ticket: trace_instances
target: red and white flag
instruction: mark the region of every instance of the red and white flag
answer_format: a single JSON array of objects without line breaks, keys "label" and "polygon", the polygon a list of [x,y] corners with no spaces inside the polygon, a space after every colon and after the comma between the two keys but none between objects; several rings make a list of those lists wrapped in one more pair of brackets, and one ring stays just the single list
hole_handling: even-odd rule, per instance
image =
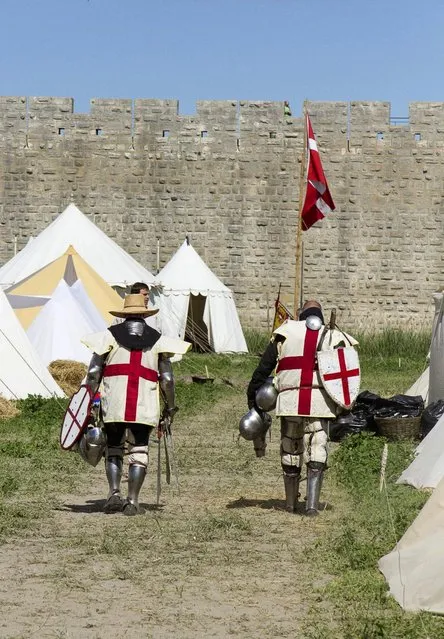
[{"label": "red and white flag", "polygon": [[307,230],[316,222],[322,219],[329,213],[335,209],[335,206],[331,196],[321,162],[314,133],[308,113],[307,116],[308,157],[307,178],[307,185],[304,205],[301,214],[301,218],[302,230]]}]

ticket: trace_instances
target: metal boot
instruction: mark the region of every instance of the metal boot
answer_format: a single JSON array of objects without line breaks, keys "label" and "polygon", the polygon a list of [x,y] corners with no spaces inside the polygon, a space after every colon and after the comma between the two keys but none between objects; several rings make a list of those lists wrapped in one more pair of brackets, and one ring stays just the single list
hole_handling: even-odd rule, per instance
[{"label": "metal boot", "polygon": [[139,493],[144,481],[146,473],[146,468],[143,466],[135,464],[130,464],[128,471],[128,496],[123,508],[123,514],[129,516],[135,515],[139,513],[139,503],[138,501]]},{"label": "metal boot", "polygon": [[107,458],[105,466],[106,468],[106,474],[109,486],[109,491],[107,500],[104,507],[104,512],[107,513],[120,512],[122,509],[122,499],[120,491],[120,485],[122,474],[123,459],[120,457],[112,456]]},{"label": "metal boot", "polygon": [[292,513],[296,512],[297,505],[299,493],[299,487],[300,473],[294,474],[288,474],[284,472],[283,479],[284,477],[284,482],[286,501],[286,510]]},{"label": "metal boot", "polygon": [[317,516],[319,513],[319,501],[325,464],[320,462],[308,462],[307,467],[307,489],[306,512],[305,514],[310,517]]}]

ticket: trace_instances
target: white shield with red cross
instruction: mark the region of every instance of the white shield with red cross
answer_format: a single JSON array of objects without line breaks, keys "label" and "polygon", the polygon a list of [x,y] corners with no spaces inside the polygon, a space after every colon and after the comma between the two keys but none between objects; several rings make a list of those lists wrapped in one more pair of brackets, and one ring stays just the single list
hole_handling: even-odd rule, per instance
[{"label": "white shield with red cross", "polygon": [[83,385],[71,398],[65,414],[61,429],[60,438],[60,444],[63,449],[68,450],[77,442],[88,423],[90,416],[92,400],[92,394],[90,390],[87,386]]},{"label": "white shield with red cross", "polygon": [[347,409],[351,408],[359,392],[360,386],[360,370],[358,352],[352,347],[347,347],[317,352],[318,369],[324,389],[337,405]]}]

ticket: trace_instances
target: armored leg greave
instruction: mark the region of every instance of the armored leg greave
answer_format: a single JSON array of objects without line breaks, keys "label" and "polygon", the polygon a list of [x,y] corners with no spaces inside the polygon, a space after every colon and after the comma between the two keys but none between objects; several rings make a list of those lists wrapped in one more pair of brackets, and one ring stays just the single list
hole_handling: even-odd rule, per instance
[{"label": "armored leg greave", "polygon": [[296,512],[297,505],[299,493],[300,469],[293,467],[287,467],[291,470],[291,474],[290,474],[284,470],[283,479],[284,477],[284,484],[286,500],[286,510],[292,513]]},{"label": "armored leg greave", "polygon": [[318,515],[320,494],[322,483],[325,464],[318,462],[312,462],[307,463],[307,490],[306,513],[307,516],[314,516]]},{"label": "armored leg greave", "polygon": [[122,508],[122,501],[120,491],[120,485],[122,473],[123,460],[121,457],[111,456],[106,459],[106,474],[109,486],[109,492],[107,500],[105,504],[104,510],[106,513],[119,512]]},{"label": "armored leg greave", "polygon": [[129,516],[136,515],[139,511],[139,506],[138,497],[145,478],[146,472],[145,466],[134,464],[130,464],[128,471],[128,496],[123,508],[123,513]]}]

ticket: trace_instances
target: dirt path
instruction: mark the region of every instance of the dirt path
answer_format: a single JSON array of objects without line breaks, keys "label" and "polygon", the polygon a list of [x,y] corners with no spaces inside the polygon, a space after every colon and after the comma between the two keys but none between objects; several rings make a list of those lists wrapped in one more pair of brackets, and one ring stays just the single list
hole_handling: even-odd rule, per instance
[{"label": "dirt path", "polygon": [[[210,637],[274,638],[296,636],[303,637],[304,620],[318,588],[329,577],[313,573],[303,558],[303,550],[335,520],[335,510],[325,512],[314,521],[283,512],[283,491],[278,458],[278,430],[276,426],[265,459],[256,460],[250,443],[236,441],[234,425],[238,422],[241,399],[235,407],[231,398],[214,405],[212,424],[203,416],[180,424],[175,435],[176,455],[180,465],[180,494],[171,486],[163,486],[161,508],[154,507],[156,487],[156,446],[151,448],[150,473],[141,495],[146,511],[143,516],[128,518],[121,515],[104,515],[101,511],[106,490],[103,466],[85,471],[85,483],[77,495],[56,496],[51,518],[46,520],[31,534],[0,547],[0,602],[1,606],[0,637],[10,639],[48,638],[89,639],[152,637],[156,639]],[[329,499],[328,480],[323,497]]]}]

